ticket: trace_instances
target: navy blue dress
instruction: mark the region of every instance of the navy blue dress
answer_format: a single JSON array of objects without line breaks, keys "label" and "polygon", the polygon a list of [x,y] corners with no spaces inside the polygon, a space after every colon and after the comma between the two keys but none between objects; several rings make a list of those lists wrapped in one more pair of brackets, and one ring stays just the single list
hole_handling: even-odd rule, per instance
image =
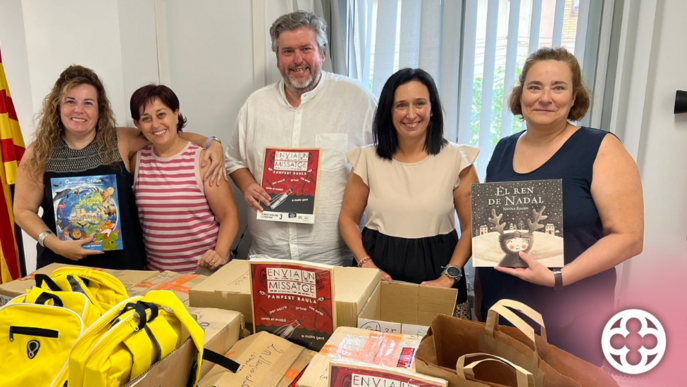
[{"label": "navy blue dress", "polygon": [[[536,285],[490,268],[479,268],[479,277],[483,296],[481,312],[484,318],[492,305],[503,298],[513,299],[527,304],[542,314],[546,325],[549,342],[554,345],[594,364],[600,365],[604,361],[601,349],[601,335],[606,322],[613,316],[614,293],[616,278],[615,268],[610,269],[567,286],[557,292],[553,288]],[[609,132],[583,127],[574,133],[554,155],[540,167],[528,173],[516,173],[513,168],[513,160],[516,143],[524,131],[502,139],[497,145],[487,168],[487,182],[557,179],[563,179],[564,251],[565,264],[570,263],[604,236],[601,220],[591,194],[593,167],[601,142]]]}]

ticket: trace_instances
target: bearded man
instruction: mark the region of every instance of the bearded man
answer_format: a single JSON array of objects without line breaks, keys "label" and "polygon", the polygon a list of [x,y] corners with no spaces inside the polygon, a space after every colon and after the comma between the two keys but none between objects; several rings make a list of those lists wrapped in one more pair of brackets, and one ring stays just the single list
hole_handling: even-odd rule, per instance
[{"label": "bearded man", "polygon": [[[338,218],[349,172],[345,152],[372,143],[372,122],[376,108],[376,99],[356,81],[346,77],[322,71],[327,44],[326,21],[311,13],[299,11],[278,17],[270,29],[272,49],[277,54],[277,65],[283,79],[254,92],[240,110],[235,131],[227,145],[225,159],[227,172],[244,195],[248,208],[248,228],[253,241],[248,255],[263,254],[274,258],[291,259],[339,265],[350,262],[351,255],[339,233]],[[258,220],[255,211],[263,211],[261,204],[274,207],[275,199],[261,186],[266,148],[320,148],[319,173],[308,176],[317,176],[316,211],[313,224],[305,224]]]}]

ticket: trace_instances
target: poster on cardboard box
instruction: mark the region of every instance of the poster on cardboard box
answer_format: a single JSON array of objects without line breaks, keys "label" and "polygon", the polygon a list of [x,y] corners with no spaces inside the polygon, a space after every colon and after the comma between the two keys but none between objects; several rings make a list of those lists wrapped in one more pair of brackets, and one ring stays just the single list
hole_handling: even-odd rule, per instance
[{"label": "poster on cardboard box", "polygon": [[254,259],[249,261],[251,269],[251,292],[254,333],[267,331],[313,351],[319,351],[334,332],[336,319],[334,304],[334,279],[332,266],[298,261],[270,259]]},{"label": "poster on cardboard box", "polygon": [[261,186],[271,196],[270,205],[261,204],[264,211],[257,212],[257,219],[272,221],[310,224],[314,224],[316,205],[316,199],[320,152],[320,148],[272,148],[267,147],[265,153]]},{"label": "poster on cardboard box", "polygon": [[337,387],[341,386],[360,387],[376,386],[385,387],[446,387],[447,383],[445,380],[404,371],[390,369],[364,364],[336,361],[331,361],[329,369],[329,387]]},{"label": "poster on cardboard box", "polygon": [[474,267],[528,267],[519,256],[520,251],[528,253],[537,261],[547,267],[562,267],[564,263],[563,250],[564,244],[562,183],[562,179],[540,180],[472,184],[472,243],[473,263]]}]

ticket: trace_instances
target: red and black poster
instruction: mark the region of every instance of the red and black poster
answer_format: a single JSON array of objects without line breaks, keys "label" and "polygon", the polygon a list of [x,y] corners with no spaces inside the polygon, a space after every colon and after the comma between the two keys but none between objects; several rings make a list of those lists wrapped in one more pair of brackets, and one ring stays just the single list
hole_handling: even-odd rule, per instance
[{"label": "red and black poster", "polygon": [[320,156],[320,148],[266,148],[261,185],[271,197],[270,206],[262,205],[264,211],[257,213],[257,219],[282,222],[313,224],[315,217],[317,184]]},{"label": "red and black poster", "polygon": [[405,371],[399,371],[363,364],[348,363],[336,361],[332,361],[329,365],[329,387],[368,387],[372,386],[383,387],[447,387],[447,382],[441,379],[423,375],[416,374]]},{"label": "red and black poster", "polygon": [[325,265],[296,261],[268,259],[250,260],[252,303],[254,334],[264,330],[270,332],[313,351],[319,351],[334,332],[336,321],[333,294],[334,284],[333,267]]}]

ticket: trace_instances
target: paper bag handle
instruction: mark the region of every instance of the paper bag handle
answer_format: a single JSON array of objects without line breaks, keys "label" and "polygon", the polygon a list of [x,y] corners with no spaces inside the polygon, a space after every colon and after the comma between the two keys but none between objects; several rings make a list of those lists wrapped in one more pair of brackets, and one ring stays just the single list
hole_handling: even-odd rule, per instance
[{"label": "paper bag handle", "polygon": [[507,308],[510,308],[519,311],[538,324],[539,324],[541,336],[544,342],[548,344],[545,326],[542,316],[532,308],[522,303],[512,300],[506,299],[502,299],[495,304],[489,309],[485,326],[488,335],[494,337],[494,330],[498,330],[498,317],[502,316],[528,337],[532,341],[536,353],[537,349],[535,339],[534,329],[517,315]]},{"label": "paper bag handle", "polygon": [[[457,376],[462,380],[467,380],[468,377],[473,380],[475,379],[474,368],[485,362],[494,362],[503,364],[507,366],[516,373],[517,387],[535,387],[534,377],[529,371],[503,358],[493,355],[485,353],[475,353],[463,355],[459,358],[456,365]],[[472,361],[467,360],[475,357],[484,357],[484,359]],[[470,361],[468,365],[465,365],[466,360]]]}]

